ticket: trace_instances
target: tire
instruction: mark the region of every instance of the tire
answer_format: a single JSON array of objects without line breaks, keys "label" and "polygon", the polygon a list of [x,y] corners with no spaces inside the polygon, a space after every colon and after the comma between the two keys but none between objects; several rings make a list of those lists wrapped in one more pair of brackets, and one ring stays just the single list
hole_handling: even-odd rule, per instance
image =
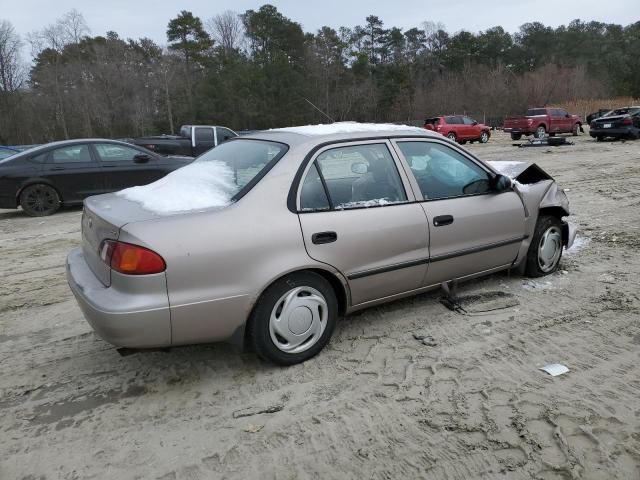
[{"label": "tire", "polygon": [[576,123],[573,128],[572,132],[572,136],[579,136],[580,124]]},{"label": "tire", "polygon": [[562,235],[562,225],[561,220],[554,216],[548,215],[542,215],[538,218],[531,244],[527,253],[525,273],[527,276],[532,278],[544,276],[552,273],[556,271],[559,265],[562,255],[563,244]]},{"label": "tire", "polygon": [[544,125],[539,125],[536,129],[534,136],[536,138],[541,139],[539,138],[544,138],[546,134],[546,129]]},{"label": "tire", "polygon": [[450,132],[445,136],[449,139],[454,142],[457,142],[457,137],[455,133],[454,132]]},{"label": "tire", "polygon": [[595,138],[597,142],[602,142],[604,137],[600,136],[596,136]]},{"label": "tire", "polygon": [[522,136],[522,134],[518,133],[511,133],[511,139],[515,141],[521,140]]},{"label": "tire", "polygon": [[47,216],[56,212],[60,207],[60,198],[56,190],[51,186],[44,184],[33,184],[24,188],[20,194],[19,199],[20,206],[27,215],[34,217]]},{"label": "tire", "polygon": [[[267,288],[258,301],[249,319],[247,337],[249,344],[261,358],[280,365],[291,365],[303,362],[311,358],[321,351],[328,342],[334,330],[338,314],[338,304],[335,291],[328,281],[318,274],[311,272],[296,272],[280,279]],[[297,341],[304,338],[302,342]]]},{"label": "tire", "polygon": [[461,145],[465,145],[467,142],[466,140],[462,140],[459,142]]},{"label": "tire", "polygon": [[482,143],[487,143],[489,140],[489,133],[485,131],[484,131],[480,133],[479,142]]}]

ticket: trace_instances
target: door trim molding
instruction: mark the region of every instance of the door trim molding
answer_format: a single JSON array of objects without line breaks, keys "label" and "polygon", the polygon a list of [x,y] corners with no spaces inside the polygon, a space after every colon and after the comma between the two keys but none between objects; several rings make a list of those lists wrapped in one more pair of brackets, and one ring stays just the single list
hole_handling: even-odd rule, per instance
[{"label": "door trim molding", "polygon": [[521,242],[529,237],[525,235],[501,241],[461,250],[435,256],[404,262],[357,272],[347,275],[347,280],[354,280],[377,274],[385,273],[397,270],[445,260],[453,258],[481,252]]}]

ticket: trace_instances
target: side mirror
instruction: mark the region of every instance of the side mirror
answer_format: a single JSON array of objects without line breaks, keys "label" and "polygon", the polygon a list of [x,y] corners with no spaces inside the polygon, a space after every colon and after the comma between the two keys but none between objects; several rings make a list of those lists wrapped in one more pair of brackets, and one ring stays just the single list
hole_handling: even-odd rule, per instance
[{"label": "side mirror", "polygon": [[570,118],[571,116],[568,112],[565,116],[566,118]]},{"label": "side mirror", "polygon": [[472,124],[473,126],[478,125],[478,122],[476,121],[475,120]]},{"label": "side mirror", "polygon": [[150,159],[151,158],[148,154],[142,153],[141,153],[134,156],[133,159],[135,163],[147,163]]},{"label": "side mirror", "polygon": [[351,169],[352,173],[358,174],[361,175],[367,173],[368,169],[368,167],[366,163],[362,162],[355,162],[351,164]]},{"label": "side mirror", "polygon": [[492,190],[499,193],[507,190],[512,187],[512,180],[508,177],[502,174],[498,174],[490,180],[490,186]]}]

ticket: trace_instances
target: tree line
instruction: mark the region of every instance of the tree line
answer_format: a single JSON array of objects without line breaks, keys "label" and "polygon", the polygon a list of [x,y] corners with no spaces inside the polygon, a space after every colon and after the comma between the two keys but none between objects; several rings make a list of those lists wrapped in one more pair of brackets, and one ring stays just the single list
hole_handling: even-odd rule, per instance
[{"label": "tree line", "polygon": [[[412,122],[436,114],[465,112],[492,117],[521,113],[526,107],[615,95],[640,96],[640,21],[626,26],[576,20],[553,29],[538,22],[524,24],[513,34],[498,26],[483,31],[448,33],[443,25],[429,21],[408,30],[386,26],[381,18],[370,14],[361,26],[335,28],[325,26],[314,33],[304,32],[300,24],[285,16],[270,4],[239,14],[227,11],[204,20],[184,10],[168,22],[166,47],[147,38],[123,39],[114,30],[94,37],[80,12],[73,10],[39,31],[20,36],[9,22],[0,20],[0,144],[38,143],[76,137],[133,137],[158,132],[174,133],[182,123],[217,124],[240,130],[348,120],[379,122]],[[34,60],[28,66],[19,56],[25,45],[30,45]]]}]

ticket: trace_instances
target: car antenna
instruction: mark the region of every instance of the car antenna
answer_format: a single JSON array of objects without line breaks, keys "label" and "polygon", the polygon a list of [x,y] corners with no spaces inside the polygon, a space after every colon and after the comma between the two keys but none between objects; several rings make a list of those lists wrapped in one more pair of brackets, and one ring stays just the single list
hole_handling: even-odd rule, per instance
[{"label": "car antenna", "polygon": [[330,120],[331,120],[332,123],[335,123],[335,120],[319,108],[311,102],[311,101],[304,97],[301,97],[315,109]]}]

